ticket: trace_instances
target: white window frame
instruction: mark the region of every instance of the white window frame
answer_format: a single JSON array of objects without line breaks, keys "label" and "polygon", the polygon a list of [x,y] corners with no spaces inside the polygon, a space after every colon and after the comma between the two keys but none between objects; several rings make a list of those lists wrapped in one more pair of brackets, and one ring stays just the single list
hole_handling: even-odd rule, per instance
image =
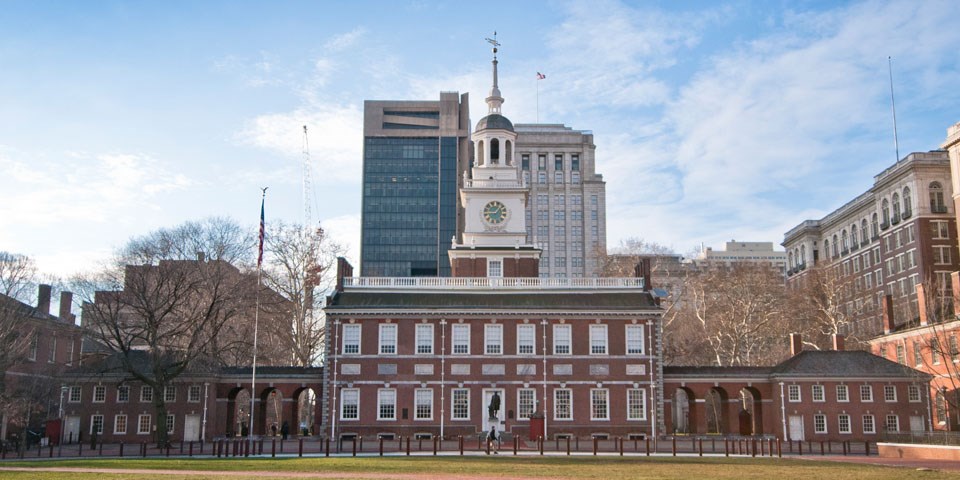
[{"label": "white window frame", "polygon": [[[114,423],[113,434],[118,435],[126,435],[128,428],[128,416],[125,414],[116,414],[114,417]],[[121,431],[119,428],[121,425],[124,427]]]},{"label": "white window frame", "polygon": [[[888,432],[900,432],[899,420],[899,416],[895,414],[888,414],[885,418],[885,427]],[[892,423],[894,428],[890,429]]]},{"label": "white window frame", "polygon": [[[102,435],[104,432],[104,423],[105,419],[103,414],[92,414],[90,422],[90,435]],[[97,426],[97,419],[99,419],[99,430],[95,429],[95,426]]]},{"label": "white window frame", "polygon": [[153,401],[153,396],[155,393],[152,386],[146,385],[141,386],[140,401],[142,403],[149,403]]},{"label": "white window frame", "polygon": [[908,401],[911,403],[917,403],[922,401],[921,392],[920,387],[916,385],[908,385]]},{"label": "white window frame", "polygon": [[[151,433],[152,421],[152,414],[140,414],[138,417],[137,435],[148,435]],[[146,420],[146,423],[143,421]]]},{"label": "white window frame", "polygon": [[[341,390],[340,407],[340,421],[358,421],[360,418],[360,391],[356,388],[346,388]],[[355,414],[347,416],[347,406],[355,407]]]},{"label": "white window frame", "polygon": [[[626,404],[627,410],[626,412],[627,420],[642,421],[647,419],[646,398],[646,390],[641,388],[632,388],[626,390]],[[639,411],[639,415],[635,415],[635,411]]]},{"label": "white window frame", "polygon": [[820,403],[825,402],[825,389],[824,385],[820,384],[815,384],[811,386],[812,390],[812,401]]},{"label": "white window frame", "polygon": [[129,402],[130,394],[130,387],[127,385],[121,385],[117,387],[117,403],[125,403]]},{"label": "white window frame", "polygon": [[534,355],[536,352],[536,325],[532,324],[517,324],[517,355]]},{"label": "white window frame", "polygon": [[[838,434],[852,434],[851,415],[843,413],[838,415]],[[843,421],[846,420],[846,422]],[[846,425],[843,424],[846,423]]]},{"label": "white window frame", "polygon": [[608,329],[608,325],[604,324],[590,324],[589,328],[590,346],[590,355],[609,355]]},{"label": "white window frame", "polygon": [[[377,421],[393,421],[397,420],[397,396],[396,389],[392,388],[378,388],[377,403]],[[392,416],[388,415],[384,415],[384,407],[392,405]],[[385,400],[393,400],[389,403]]]},{"label": "white window frame", "polygon": [[536,394],[536,390],[532,388],[521,388],[517,390],[516,400],[517,404],[517,420],[529,420],[532,414],[536,412],[537,399]]},{"label": "white window frame", "polygon": [[626,325],[625,330],[625,337],[626,355],[645,355],[645,346],[644,325]]},{"label": "white window frame", "polygon": [[503,355],[503,334],[504,324],[484,324],[484,355]]},{"label": "white window frame", "polygon": [[859,389],[860,391],[860,402],[873,402],[873,392],[872,385],[860,385]]},{"label": "white window frame", "polygon": [[434,352],[434,325],[429,323],[425,324],[415,324],[415,353],[419,355],[432,355]]},{"label": "white window frame", "polygon": [[[452,353],[455,355],[470,355],[470,324],[453,324],[451,329],[452,345]],[[458,347],[462,347],[462,351],[458,351]]]},{"label": "white window frame", "polygon": [[503,260],[499,258],[489,258],[487,264],[487,276],[490,278],[503,278]]},{"label": "white window frame", "polygon": [[[470,405],[470,389],[466,388],[455,388],[451,390],[451,420],[458,420],[456,421],[464,420],[468,421],[471,419],[470,412],[471,412]],[[463,407],[465,415],[458,415],[457,404],[458,400],[458,396],[460,396],[459,400],[464,401]]]},{"label": "white window frame", "polygon": [[[553,324],[553,355],[572,355],[572,325],[568,324]],[[558,332],[564,332],[562,334]]]},{"label": "white window frame", "polygon": [[[414,421],[429,421],[433,420],[434,406],[434,393],[432,388],[419,388],[414,390]],[[423,416],[422,417],[420,407],[425,405],[429,410],[429,416]],[[427,402],[423,402],[423,400],[428,400]]]},{"label": "white window frame", "polygon": [[895,385],[884,385],[884,401],[888,403],[892,403],[897,402],[898,397],[897,392]]},{"label": "white window frame", "polygon": [[[572,421],[574,417],[572,389],[566,388],[554,388],[554,399],[553,403],[554,409],[553,419],[556,421]],[[561,410],[565,402],[568,415],[566,416],[560,416]]]},{"label": "white window frame", "polygon": [[166,416],[167,430],[167,434],[169,435],[174,433],[175,421],[175,414],[169,412]]},{"label": "white window frame", "polygon": [[202,390],[200,385],[191,385],[188,387],[187,400],[188,403],[199,403],[202,398]]},{"label": "white window frame", "polygon": [[105,403],[106,397],[106,386],[100,385],[95,385],[93,389],[93,397],[92,399],[93,403]]},{"label": "white window frame", "polygon": [[342,326],[341,353],[344,355],[361,355],[362,333],[362,329],[360,324],[345,324]]},{"label": "white window frame", "polygon": [[[610,414],[609,389],[603,388],[590,389],[590,404],[591,421],[610,421]],[[603,411],[598,411],[601,407]]]},{"label": "white window frame", "polygon": [[801,386],[797,384],[789,384],[787,390],[788,401],[792,403],[802,402],[802,396],[800,388]]},{"label": "white window frame", "polygon": [[177,389],[175,385],[169,385],[164,387],[164,401],[167,403],[175,403],[177,395]]},{"label": "white window frame", "polygon": [[862,432],[865,434],[876,434],[876,423],[874,415],[870,414],[862,415]]},{"label": "white window frame", "polygon": [[815,414],[813,418],[814,428],[814,434],[827,434],[828,432],[827,423],[825,414]]},{"label": "white window frame", "polygon": [[391,323],[381,323],[378,327],[378,336],[379,342],[378,351],[380,355],[393,355],[397,354],[397,335],[398,325]]},{"label": "white window frame", "polygon": [[849,401],[849,390],[848,386],[844,384],[836,385],[836,392],[837,402],[845,403]]}]

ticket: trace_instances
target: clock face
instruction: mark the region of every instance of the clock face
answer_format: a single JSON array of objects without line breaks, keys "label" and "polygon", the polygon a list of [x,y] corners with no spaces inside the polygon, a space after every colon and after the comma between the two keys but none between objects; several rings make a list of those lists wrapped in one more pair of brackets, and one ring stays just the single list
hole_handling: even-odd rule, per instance
[{"label": "clock face", "polygon": [[488,222],[492,224],[502,224],[507,219],[508,211],[504,204],[498,201],[492,201],[487,203],[483,210],[483,218]]}]

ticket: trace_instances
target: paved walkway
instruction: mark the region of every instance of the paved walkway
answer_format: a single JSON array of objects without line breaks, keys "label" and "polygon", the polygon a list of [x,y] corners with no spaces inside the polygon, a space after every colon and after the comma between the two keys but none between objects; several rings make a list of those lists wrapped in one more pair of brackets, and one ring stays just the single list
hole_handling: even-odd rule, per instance
[{"label": "paved walkway", "polygon": [[[333,479],[344,478],[373,480],[390,479],[413,480],[438,480],[442,479],[473,480],[487,479],[490,477],[473,475],[439,474],[413,474],[391,473],[387,474],[356,472],[320,472],[234,471],[198,470],[140,469],[127,469],[68,467],[40,467],[36,468],[18,467],[0,467],[0,471],[75,473],[88,473],[126,475],[150,475],[195,476],[205,477],[212,476],[222,476],[236,478],[294,478],[317,479]],[[497,476],[497,480],[550,480],[552,477],[533,477],[525,476],[519,477]]]},{"label": "paved walkway", "polygon": [[876,456],[865,457],[863,456],[829,456],[792,456],[789,458],[801,460],[841,462],[905,468],[915,469],[919,469],[923,468],[927,469],[952,472],[960,472],[960,462],[947,460],[931,460],[888,458],[884,458]]}]

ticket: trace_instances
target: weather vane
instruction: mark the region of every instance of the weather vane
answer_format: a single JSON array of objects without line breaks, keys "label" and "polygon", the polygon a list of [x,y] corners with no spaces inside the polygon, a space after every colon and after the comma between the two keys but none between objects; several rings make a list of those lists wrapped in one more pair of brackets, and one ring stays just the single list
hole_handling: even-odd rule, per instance
[{"label": "weather vane", "polygon": [[500,43],[496,40],[497,32],[495,31],[492,39],[488,37],[484,39],[493,46],[494,59],[495,58],[496,60],[496,55],[498,50],[497,47],[499,47]]}]

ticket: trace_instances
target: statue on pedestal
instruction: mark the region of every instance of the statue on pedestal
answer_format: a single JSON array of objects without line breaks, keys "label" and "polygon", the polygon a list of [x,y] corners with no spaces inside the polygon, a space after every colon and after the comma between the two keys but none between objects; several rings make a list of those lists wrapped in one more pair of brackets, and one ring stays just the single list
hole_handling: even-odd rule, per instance
[{"label": "statue on pedestal", "polygon": [[499,394],[495,391],[491,398],[490,403],[488,406],[488,413],[490,419],[497,419],[500,407],[501,401]]}]

